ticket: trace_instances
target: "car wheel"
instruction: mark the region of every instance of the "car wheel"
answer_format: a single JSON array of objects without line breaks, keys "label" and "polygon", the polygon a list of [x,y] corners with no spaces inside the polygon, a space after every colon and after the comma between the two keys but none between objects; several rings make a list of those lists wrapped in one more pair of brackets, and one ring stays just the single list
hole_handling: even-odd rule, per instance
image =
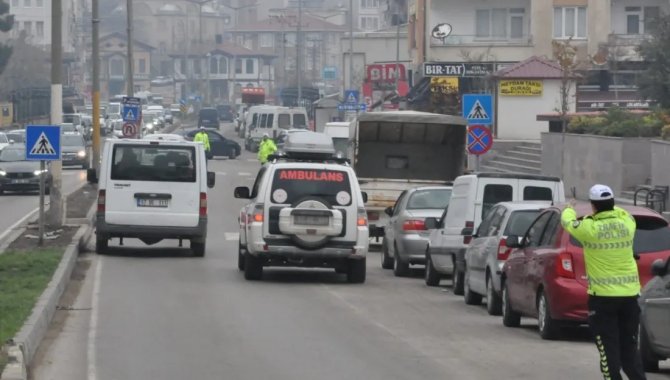
[{"label": "car wheel", "polygon": [[245,255],[245,264],[244,275],[245,279],[250,281],[262,279],[263,269],[263,264],[261,259],[246,252]]},{"label": "car wheel", "polygon": [[640,323],[638,342],[639,349],[643,366],[646,372],[659,372],[659,359],[654,353],[651,348],[647,333],[643,323]]},{"label": "car wheel", "polygon": [[195,257],[203,257],[205,256],[206,246],[204,242],[200,243],[201,242],[197,242],[191,241],[191,249]]},{"label": "car wheel", "polygon": [[464,295],[464,273],[458,270],[456,265],[455,258],[453,261],[453,266],[454,268],[452,277],[453,293],[456,295]]},{"label": "car wheel", "polygon": [[537,301],[538,323],[538,330],[541,337],[546,340],[551,340],[556,339],[559,334],[560,328],[557,321],[551,317],[548,299],[543,291],[540,291]]},{"label": "car wheel", "polygon": [[521,314],[513,310],[510,301],[509,290],[506,284],[503,284],[502,305],[502,315],[503,325],[507,327],[520,327]]},{"label": "car wheel", "polygon": [[389,256],[388,247],[386,239],[384,239],[382,243],[381,265],[382,269],[393,269],[394,267],[394,260],[393,258]]},{"label": "car wheel", "polygon": [[364,283],[366,279],[366,258],[361,259],[353,259],[349,261],[347,271],[347,281],[350,283]]},{"label": "car wheel", "polygon": [[399,257],[397,253],[397,245],[395,245],[395,251],[394,262],[393,271],[395,276],[398,277],[405,277],[409,275],[409,263],[402,262]]},{"label": "car wheel", "polygon": [[228,156],[228,157],[230,160],[234,160],[236,157],[236,152],[233,148],[233,150],[231,150]]},{"label": "car wheel", "polygon": [[425,275],[425,284],[432,287],[439,286],[440,280],[441,280],[441,276],[435,269],[430,256],[427,252],[426,254]]},{"label": "car wheel", "polygon": [[489,315],[497,316],[502,314],[502,300],[499,294],[494,290],[492,279],[490,274],[487,274],[486,286],[487,292],[486,296],[487,300],[487,311]]},{"label": "car wheel", "polygon": [[0,195],[4,195],[4,190],[0,189]]},{"label": "car wheel", "polygon": [[244,253],[244,249],[241,243],[242,242],[238,242],[238,268],[240,271],[244,271],[245,267],[245,260]]},{"label": "car wheel", "polygon": [[476,293],[471,290],[469,283],[469,274],[466,268],[466,273],[464,276],[463,287],[464,285],[464,300],[467,305],[480,305],[482,301],[482,295]]},{"label": "car wheel", "polygon": [[108,248],[108,237],[100,234],[96,234],[96,253],[99,254],[104,254],[107,252]]}]

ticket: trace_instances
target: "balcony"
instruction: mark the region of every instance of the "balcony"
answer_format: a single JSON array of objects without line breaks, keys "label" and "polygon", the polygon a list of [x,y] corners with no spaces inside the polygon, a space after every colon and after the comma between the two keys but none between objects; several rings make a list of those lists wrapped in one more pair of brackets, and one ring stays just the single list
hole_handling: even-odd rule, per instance
[{"label": "balcony", "polygon": [[449,35],[448,37],[439,39],[437,38],[431,37],[430,41],[431,47],[465,46],[532,46],[532,37],[525,35],[519,38],[501,37],[481,37],[473,35]]},{"label": "balcony", "polygon": [[640,61],[641,58],[637,50],[641,43],[649,40],[653,37],[648,34],[610,34],[608,38],[608,52],[610,56],[618,61]]}]

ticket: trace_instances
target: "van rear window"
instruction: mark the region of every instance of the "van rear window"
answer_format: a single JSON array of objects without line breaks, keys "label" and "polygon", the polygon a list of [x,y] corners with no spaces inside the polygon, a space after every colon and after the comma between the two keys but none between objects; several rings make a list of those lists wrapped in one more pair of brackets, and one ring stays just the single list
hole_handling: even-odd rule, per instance
[{"label": "van rear window", "polygon": [[114,145],[112,156],[111,180],[171,182],[196,182],[195,148],[186,146],[124,145]]},{"label": "van rear window", "polygon": [[523,191],[523,200],[528,201],[553,201],[552,190],[546,187],[526,186]]},{"label": "van rear window", "polygon": [[297,128],[307,126],[307,122],[304,114],[293,114],[293,126]]},{"label": "van rear window", "polygon": [[278,119],[278,124],[279,128],[286,129],[290,129],[291,125],[290,116],[289,114],[279,114]]},{"label": "van rear window", "polygon": [[274,174],[271,197],[273,203],[280,204],[293,204],[306,197],[311,196],[321,198],[332,205],[347,206],[351,204],[352,193],[348,173],[343,171],[331,170],[295,169],[279,169]]},{"label": "van rear window", "polygon": [[513,190],[512,186],[508,185],[498,184],[489,184],[485,185],[483,194],[482,219],[486,216],[489,210],[496,204],[502,202],[507,202],[513,200]]}]

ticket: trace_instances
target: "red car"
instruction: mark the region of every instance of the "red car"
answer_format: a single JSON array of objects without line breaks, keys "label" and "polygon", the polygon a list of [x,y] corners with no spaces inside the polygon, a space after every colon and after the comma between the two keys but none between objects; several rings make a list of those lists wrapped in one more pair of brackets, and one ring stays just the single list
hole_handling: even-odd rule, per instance
[{"label": "red car", "polygon": [[[560,225],[560,213],[564,207],[552,207],[543,211],[531,225],[523,238],[508,236],[507,245],[513,249],[503,268],[501,280],[503,293],[503,325],[510,327],[518,327],[522,316],[538,318],[538,330],[543,339],[556,339],[560,334],[561,327],[567,324],[582,324],[587,322],[587,281],[583,253],[580,243],[570,236]],[[670,229],[666,220],[659,214],[646,208],[629,206],[621,206],[633,215],[637,223],[634,245],[639,274],[643,287],[651,278],[651,265],[657,259],[665,259],[670,257]],[[593,213],[589,204],[580,204],[576,206],[577,216],[582,217]]]}]

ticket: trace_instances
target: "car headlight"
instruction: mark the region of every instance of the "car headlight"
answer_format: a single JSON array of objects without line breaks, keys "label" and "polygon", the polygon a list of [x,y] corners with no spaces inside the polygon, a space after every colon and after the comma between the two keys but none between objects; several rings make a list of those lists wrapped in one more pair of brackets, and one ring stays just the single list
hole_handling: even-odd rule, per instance
[{"label": "car headlight", "polygon": [[86,152],[83,150],[82,150],[78,152],[77,155],[78,157],[82,158],[86,156]]},{"label": "car headlight", "polygon": [[36,176],[38,176],[42,174],[42,173],[46,173],[48,171],[46,170],[36,170],[32,173]]},{"label": "car headlight", "polygon": [[147,123],[146,126],[147,129],[152,129],[153,127],[153,123]]},{"label": "car headlight", "polygon": [[7,173],[5,172],[7,171],[1,170],[0,171],[0,176],[6,176]]}]

